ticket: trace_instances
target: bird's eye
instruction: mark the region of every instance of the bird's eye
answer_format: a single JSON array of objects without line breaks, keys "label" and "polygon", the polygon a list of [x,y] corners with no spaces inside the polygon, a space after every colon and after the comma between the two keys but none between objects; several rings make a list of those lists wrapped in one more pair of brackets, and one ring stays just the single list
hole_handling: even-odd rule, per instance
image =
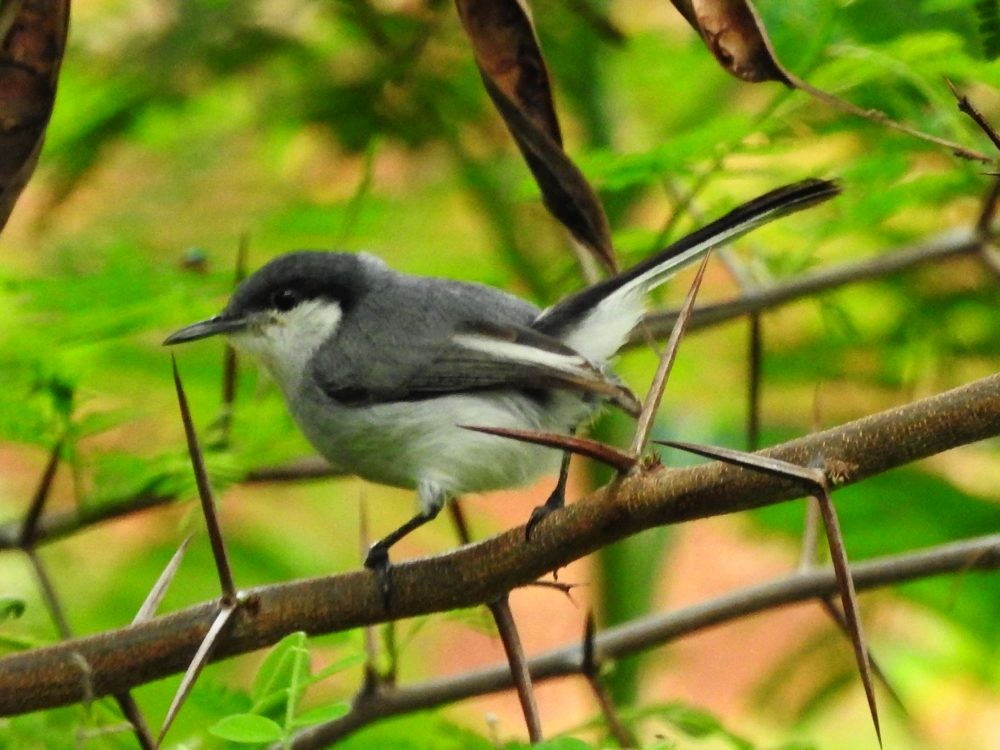
[{"label": "bird's eye", "polygon": [[286,312],[294,308],[299,303],[299,297],[293,290],[285,288],[277,291],[273,294],[271,300],[273,307],[282,312]]}]

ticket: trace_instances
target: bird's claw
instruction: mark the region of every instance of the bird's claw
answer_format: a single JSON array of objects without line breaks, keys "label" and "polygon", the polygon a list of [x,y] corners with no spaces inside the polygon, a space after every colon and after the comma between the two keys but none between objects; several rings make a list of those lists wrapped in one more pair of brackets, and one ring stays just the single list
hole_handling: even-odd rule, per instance
[{"label": "bird's claw", "polygon": [[526,541],[530,541],[532,533],[538,524],[553,512],[565,506],[565,493],[562,487],[557,487],[544,504],[534,508],[526,525],[525,534]]},{"label": "bird's claw", "polygon": [[387,548],[376,543],[369,550],[363,565],[375,573],[384,609],[388,609],[391,597],[391,566]]}]

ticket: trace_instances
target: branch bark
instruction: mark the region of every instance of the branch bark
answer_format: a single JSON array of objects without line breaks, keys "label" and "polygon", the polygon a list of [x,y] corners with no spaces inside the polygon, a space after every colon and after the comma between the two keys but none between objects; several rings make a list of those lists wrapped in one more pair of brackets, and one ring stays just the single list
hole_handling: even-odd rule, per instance
[{"label": "branch bark", "polygon": [[[670,612],[646,616],[603,631],[595,636],[594,645],[604,659],[617,659],[662,645],[697,631],[768,610],[816,599],[824,600],[837,594],[836,578],[832,568],[811,568]],[[437,707],[473,697],[509,689],[511,685],[510,668],[505,662],[450,677],[431,679],[386,691],[337,720],[302,731],[292,743],[293,750],[318,750],[380,719]],[[984,571],[1000,569],[1000,533],[899,555],[881,557],[850,566],[858,590],[865,590],[932,576],[970,570]],[[584,666],[583,645],[572,645],[543,652],[528,661],[532,679],[538,681],[582,673]]]},{"label": "branch bark", "polygon": [[[618,539],[655,526],[755,508],[801,496],[799,485],[726,465],[713,463],[686,469],[670,470],[658,467],[618,480],[559,512],[526,542],[522,527],[445,554],[398,564],[394,570],[394,595],[390,608],[383,608],[377,580],[369,570],[262,587],[246,592],[251,602],[235,615],[231,630],[218,643],[216,659],[247,652],[272,644],[289,632],[326,633],[378,622],[481,604]],[[185,669],[213,620],[220,602],[210,601],[137,625],[14,655],[0,659],[0,715],[31,711],[122,691]],[[1000,433],[1000,373],[930,398],[880,413],[769,449],[768,455],[803,465],[818,457],[837,462],[840,483],[851,483],[909,462]]]}]

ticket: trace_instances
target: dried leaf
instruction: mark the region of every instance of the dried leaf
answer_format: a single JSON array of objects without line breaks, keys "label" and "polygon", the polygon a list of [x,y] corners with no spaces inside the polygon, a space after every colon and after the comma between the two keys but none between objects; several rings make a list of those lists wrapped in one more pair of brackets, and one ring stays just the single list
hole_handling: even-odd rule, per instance
[{"label": "dried leaf", "polygon": [[484,78],[488,80],[509,100],[515,103],[532,122],[558,145],[562,145],[561,133],[553,102],[548,72],[533,26],[528,8],[515,0],[456,0],[456,6],[463,26],[472,43],[476,61]]},{"label": "dried leaf", "polygon": [[608,220],[597,194],[562,148],[561,133],[553,102],[547,69],[526,6],[516,0],[455,0],[464,28],[472,43],[475,56],[487,91],[504,120],[540,188],[546,208],[569,230],[574,239],[585,247],[612,273],[617,271]]},{"label": "dried leaf", "polygon": [[4,227],[18,198],[36,166],[53,106],[60,64],[64,53],[69,14],[69,0],[7,0],[0,12],[0,160],[0,231]]},{"label": "dried leaf", "polygon": [[793,79],[778,61],[762,23],[750,0],[671,0],[676,9],[701,36],[711,52],[725,69],[736,77],[749,82],[778,81],[793,87]]}]

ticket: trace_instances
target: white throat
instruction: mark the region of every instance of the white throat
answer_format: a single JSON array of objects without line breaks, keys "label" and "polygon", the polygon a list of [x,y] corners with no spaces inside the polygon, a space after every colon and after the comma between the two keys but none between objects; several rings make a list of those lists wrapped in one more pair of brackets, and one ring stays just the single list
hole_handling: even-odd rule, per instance
[{"label": "white throat", "polygon": [[288,312],[270,311],[262,314],[244,331],[232,335],[228,338],[236,349],[249,355],[260,363],[276,381],[289,399],[296,392],[309,362],[319,347],[334,334],[342,318],[342,309],[335,301],[325,300],[305,300]]}]

